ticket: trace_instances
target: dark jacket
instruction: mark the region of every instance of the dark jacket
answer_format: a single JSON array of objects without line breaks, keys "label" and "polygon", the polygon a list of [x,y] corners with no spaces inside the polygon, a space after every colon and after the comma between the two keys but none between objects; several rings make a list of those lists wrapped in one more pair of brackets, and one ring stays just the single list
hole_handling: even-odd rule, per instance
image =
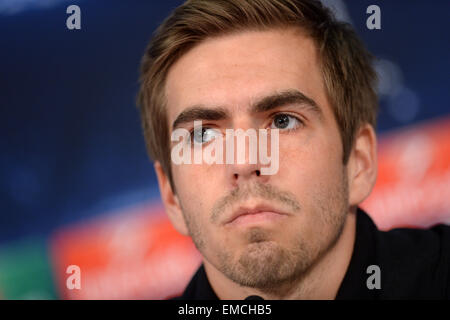
[{"label": "dark jacket", "polygon": [[[438,225],[426,230],[420,229],[394,229],[387,232],[379,231],[369,216],[362,209],[357,209],[356,236],[354,249],[350,263],[335,299],[450,299],[450,226]],[[203,264],[193,277],[182,295],[176,299],[187,299],[214,300],[218,298],[212,289],[207,279]],[[369,289],[367,285],[367,280],[375,271],[366,269],[373,264],[380,268],[380,289],[375,288]]]}]

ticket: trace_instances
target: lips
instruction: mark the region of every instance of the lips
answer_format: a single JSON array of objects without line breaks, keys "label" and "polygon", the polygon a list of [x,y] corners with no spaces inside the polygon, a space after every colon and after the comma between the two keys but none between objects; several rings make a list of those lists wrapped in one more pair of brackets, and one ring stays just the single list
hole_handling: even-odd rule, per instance
[{"label": "lips", "polygon": [[235,210],[229,218],[224,223],[227,224],[235,223],[240,220],[248,220],[252,219],[256,220],[257,218],[261,220],[275,217],[280,216],[286,215],[287,214],[273,207],[265,205],[258,205],[260,206],[248,207],[242,206]]}]

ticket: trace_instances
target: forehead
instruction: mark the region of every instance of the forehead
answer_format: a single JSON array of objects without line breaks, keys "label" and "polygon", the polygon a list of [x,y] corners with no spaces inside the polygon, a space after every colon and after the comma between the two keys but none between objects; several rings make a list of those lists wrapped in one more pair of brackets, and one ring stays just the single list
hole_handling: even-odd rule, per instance
[{"label": "forehead", "polygon": [[257,99],[263,97],[269,93],[291,89],[296,89],[315,100],[323,109],[327,109],[327,101],[319,65],[314,41],[305,35],[300,30],[291,28],[262,31],[249,31],[207,39],[193,48],[181,57],[169,70],[165,87],[166,93],[169,124],[185,109],[192,105],[202,104],[215,106],[219,105],[228,109],[231,114],[240,114]]}]

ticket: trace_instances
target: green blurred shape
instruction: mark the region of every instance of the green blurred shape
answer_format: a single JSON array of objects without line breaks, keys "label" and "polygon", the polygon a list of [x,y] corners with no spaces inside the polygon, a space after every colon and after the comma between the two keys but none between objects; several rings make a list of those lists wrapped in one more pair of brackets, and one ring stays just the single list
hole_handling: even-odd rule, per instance
[{"label": "green blurred shape", "polygon": [[45,239],[29,239],[8,245],[2,245],[0,248],[0,299],[20,300],[37,299],[56,299],[56,291],[54,285],[51,266]]}]

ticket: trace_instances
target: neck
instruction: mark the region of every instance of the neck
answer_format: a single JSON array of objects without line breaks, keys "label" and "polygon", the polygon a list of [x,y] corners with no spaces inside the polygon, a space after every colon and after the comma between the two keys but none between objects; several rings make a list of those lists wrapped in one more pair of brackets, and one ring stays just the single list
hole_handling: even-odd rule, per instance
[{"label": "neck", "polygon": [[206,274],[211,285],[216,294],[220,299],[241,300],[251,295],[257,295],[270,300],[282,299],[286,300],[295,299],[318,299],[322,300],[335,299],[338,291],[349,265],[353,251],[356,231],[356,212],[352,211],[347,215],[341,235],[334,245],[321,256],[317,260],[309,269],[306,273],[294,281],[279,286],[269,292],[247,287],[243,287],[229,279],[207,261],[203,260]]}]

